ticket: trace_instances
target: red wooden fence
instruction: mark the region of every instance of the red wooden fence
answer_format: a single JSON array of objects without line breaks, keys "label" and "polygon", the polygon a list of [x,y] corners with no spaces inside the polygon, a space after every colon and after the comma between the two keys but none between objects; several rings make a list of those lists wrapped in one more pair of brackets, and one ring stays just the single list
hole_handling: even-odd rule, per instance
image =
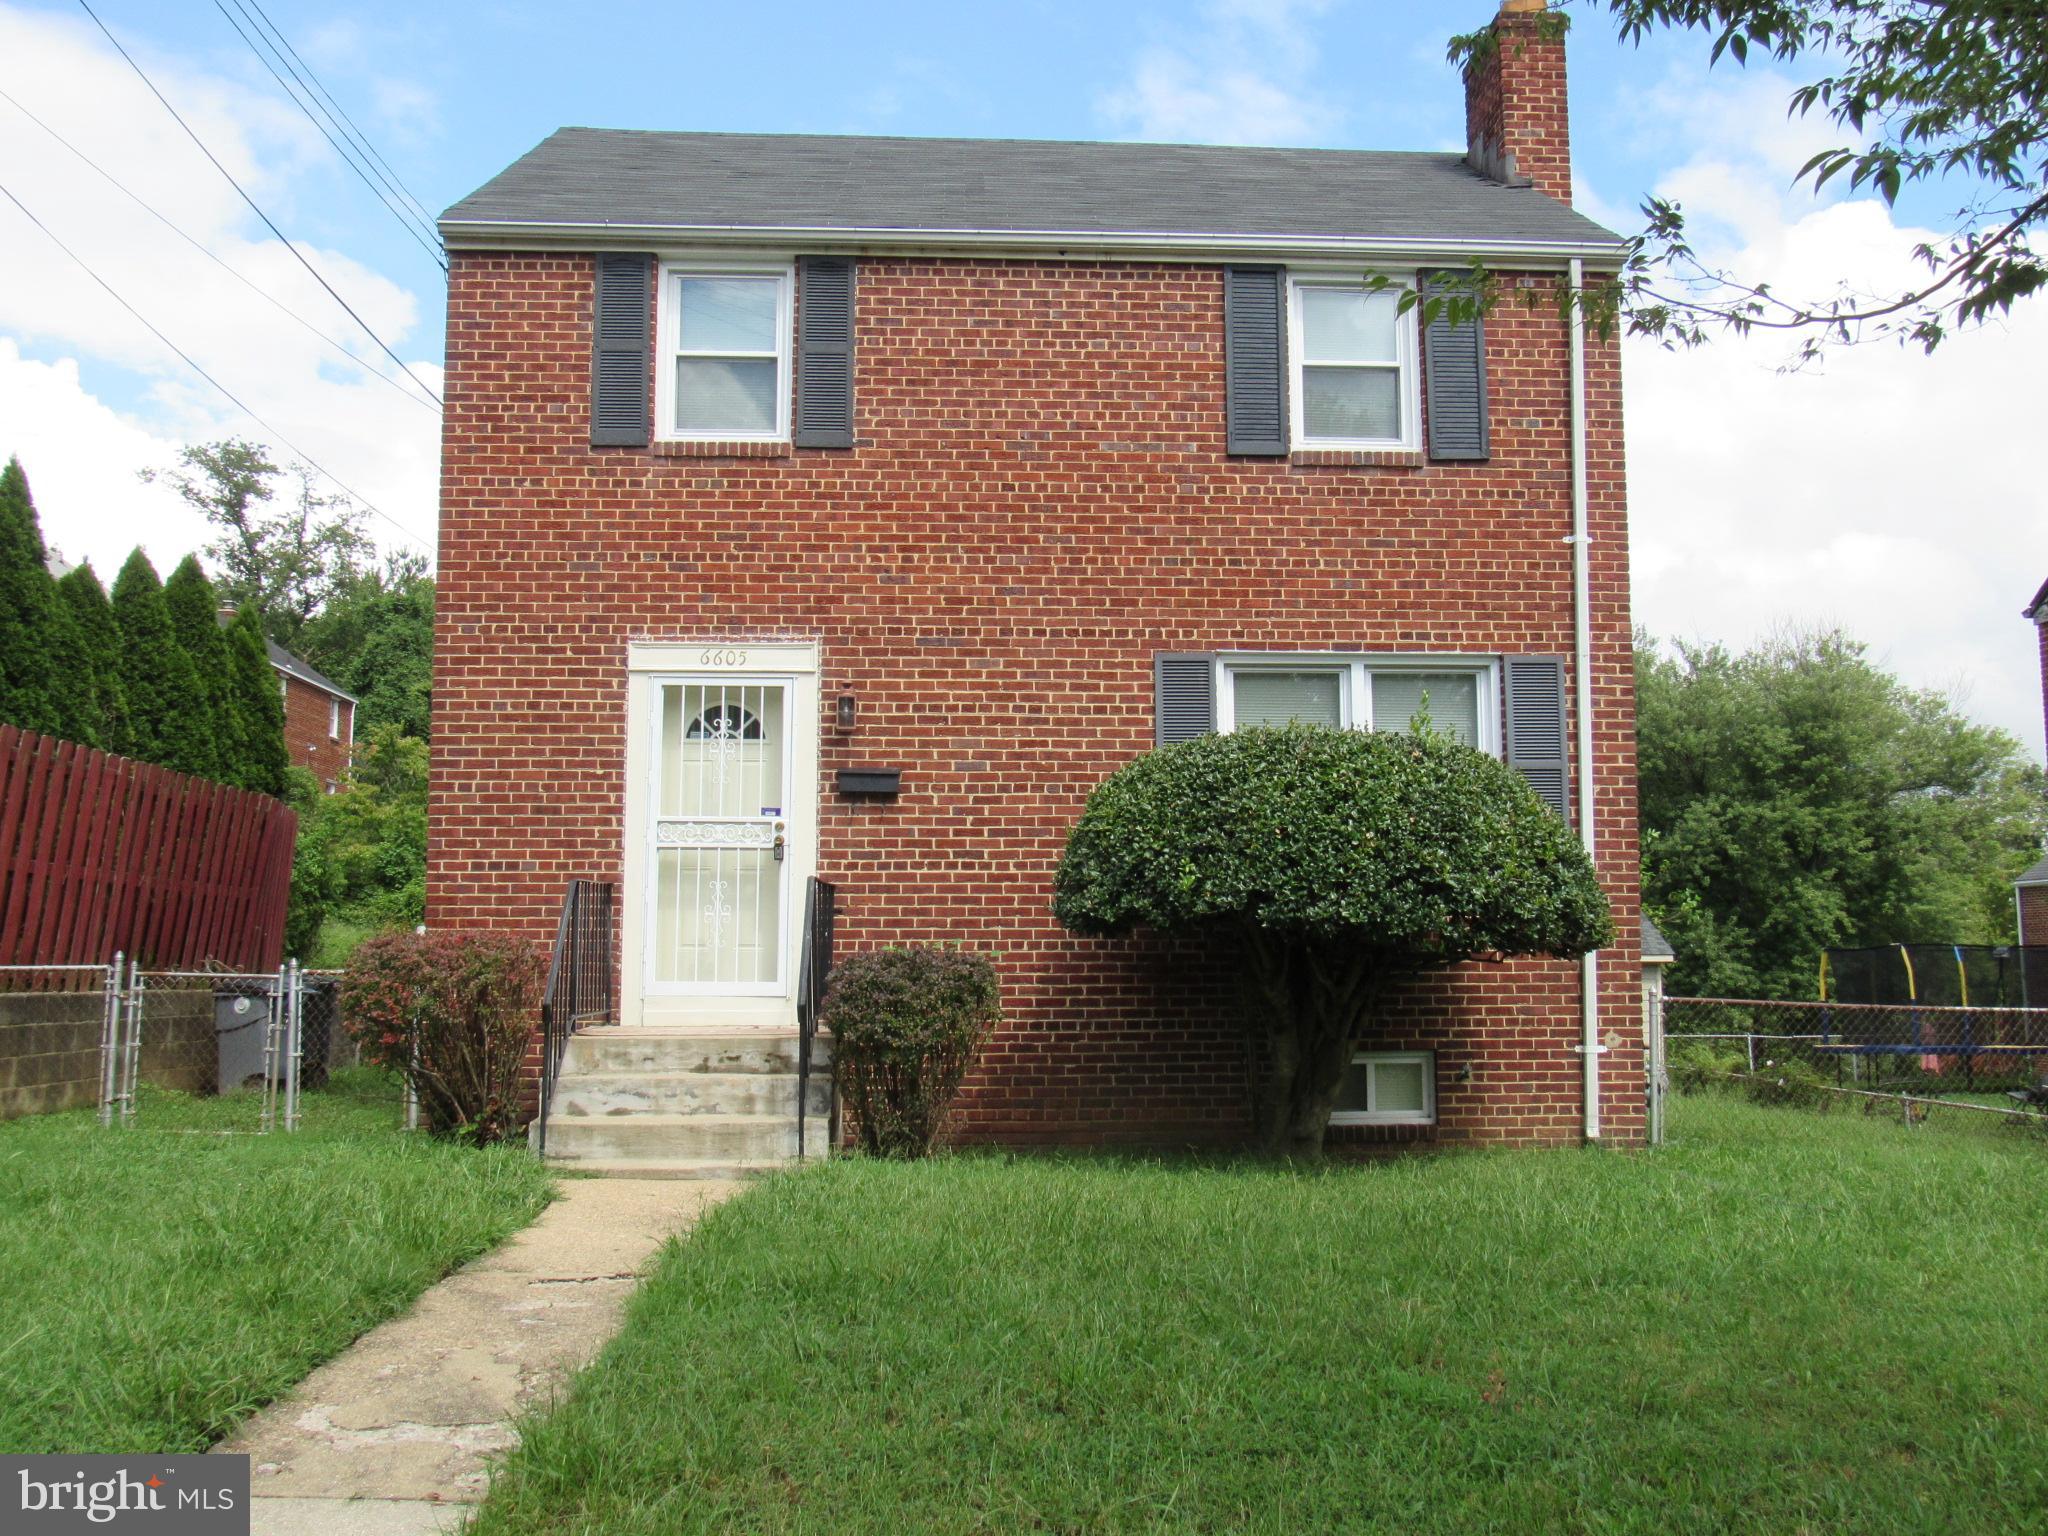
[{"label": "red wooden fence", "polygon": [[117,950],[154,968],[271,971],[280,964],[297,817],[279,800],[0,724],[0,965],[105,964]]}]

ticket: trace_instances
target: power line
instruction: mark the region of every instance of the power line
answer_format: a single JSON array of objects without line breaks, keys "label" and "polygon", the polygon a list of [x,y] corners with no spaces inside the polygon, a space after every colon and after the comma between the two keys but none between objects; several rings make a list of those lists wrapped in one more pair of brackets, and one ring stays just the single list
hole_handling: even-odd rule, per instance
[{"label": "power line", "polygon": [[305,464],[340,489],[349,498],[423,548],[431,551],[434,546],[360,495],[279,432],[168,337],[49,228],[4,184],[0,184],[0,193],[105,292],[198,375]]},{"label": "power line", "polygon": [[258,0],[234,0],[237,6],[246,16],[251,8],[275,40],[299,67],[293,74],[302,74],[330,110],[330,121],[335,113],[351,132],[353,139],[388,176],[388,181],[438,239],[438,233],[433,216],[390,164],[376,149],[368,137],[320,80],[310,65],[299,55]]},{"label": "power line", "polygon": [[[291,101],[322,135],[355,174],[379,201],[399,222],[402,229],[445,272],[446,266],[436,238],[423,237],[415,217],[392,200],[375,182],[351,144],[344,144],[301,96],[301,91],[310,96],[310,90],[302,83],[296,92],[271,61],[273,56],[285,62],[264,37],[262,47],[219,0],[215,0],[216,7]],[[249,25],[256,26],[252,17]]]},{"label": "power line", "polygon": [[87,0],[79,0],[81,7],[191,140],[229,183],[247,205],[358,325],[437,405],[442,404],[441,397],[415,375],[407,364],[355,310],[253,199],[206,145],[97,15]]},{"label": "power line", "polygon": [[324,332],[247,277],[117,179],[2,88],[0,96],[56,142],[147,213],[258,296],[368,374],[386,383],[404,398],[429,411],[437,410],[431,402],[407,389],[395,379],[379,371],[337,339]]}]

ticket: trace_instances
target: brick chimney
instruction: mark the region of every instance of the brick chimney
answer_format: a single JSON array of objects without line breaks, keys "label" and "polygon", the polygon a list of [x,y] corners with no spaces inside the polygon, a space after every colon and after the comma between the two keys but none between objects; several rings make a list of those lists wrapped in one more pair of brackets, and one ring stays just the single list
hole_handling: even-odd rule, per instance
[{"label": "brick chimney", "polygon": [[1466,65],[1468,163],[1481,174],[1509,186],[1534,186],[1568,205],[1572,198],[1563,17],[1548,15],[1546,0],[1505,0],[1491,27],[1493,45]]}]

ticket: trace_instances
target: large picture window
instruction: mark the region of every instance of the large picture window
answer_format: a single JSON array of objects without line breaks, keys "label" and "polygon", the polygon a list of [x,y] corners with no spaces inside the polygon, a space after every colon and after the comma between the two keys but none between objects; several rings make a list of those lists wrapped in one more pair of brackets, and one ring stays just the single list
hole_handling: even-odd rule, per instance
[{"label": "large picture window", "polygon": [[670,267],[664,274],[662,325],[664,363],[658,372],[658,408],[664,437],[700,440],[781,440],[789,435],[790,340],[793,321],[791,275],[787,269],[754,271],[701,271]]},{"label": "large picture window", "polygon": [[1222,730],[1299,723],[1406,733],[1423,723],[1480,750],[1499,754],[1494,662],[1491,658],[1346,656],[1342,655],[1274,656],[1248,653],[1219,659],[1218,726]]},{"label": "large picture window", "polygon": [[1374,291],[1365,287],[1361,276],[1329,277],[1296,274],[1290,281],[1293,441],[1300,447],[1413,448],[1417,442],[1415,314],[1400,312],[1400,290]]}]

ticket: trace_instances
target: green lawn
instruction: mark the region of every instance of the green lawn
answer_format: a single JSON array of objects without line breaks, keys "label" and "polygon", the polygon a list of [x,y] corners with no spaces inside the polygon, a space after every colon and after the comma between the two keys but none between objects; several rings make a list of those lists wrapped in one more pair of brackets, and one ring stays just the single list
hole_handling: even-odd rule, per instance
[{"label": "green lawn", "polygon": [[1674,1145],[1651,1157],[1580,1151],[1448,1155],[1306,1173],[1238,1163],[964,1156],[915,1167],[849,1160],[774,1179],[710,1215],[637,1298],[629,1326],[556,1414],[532,1425],[485,1505],[479,1534],[752,1531],[1439,1531],[1750,1532],[2042,1530],[2048,1509],[2048,1142],[1997,1126],[1911,1127],[1884,1118],[1770,1109],[1713,1096],[1673,1106]]},{"label": "green lawn", "polygon": [[548,1176],[523,1147],[483,1153],[402,1133],[394,1080],[358,1068],[303,1099],[303,1129],[292,1135],[221,1134],[255,1122],[248,1106],[146,1089],[136,1130],[102,1130],[91,1111],[25,1118],[0,1125],[0,1453],[199,1450],[448,1271],[530,1222],[551,1196]]}]

